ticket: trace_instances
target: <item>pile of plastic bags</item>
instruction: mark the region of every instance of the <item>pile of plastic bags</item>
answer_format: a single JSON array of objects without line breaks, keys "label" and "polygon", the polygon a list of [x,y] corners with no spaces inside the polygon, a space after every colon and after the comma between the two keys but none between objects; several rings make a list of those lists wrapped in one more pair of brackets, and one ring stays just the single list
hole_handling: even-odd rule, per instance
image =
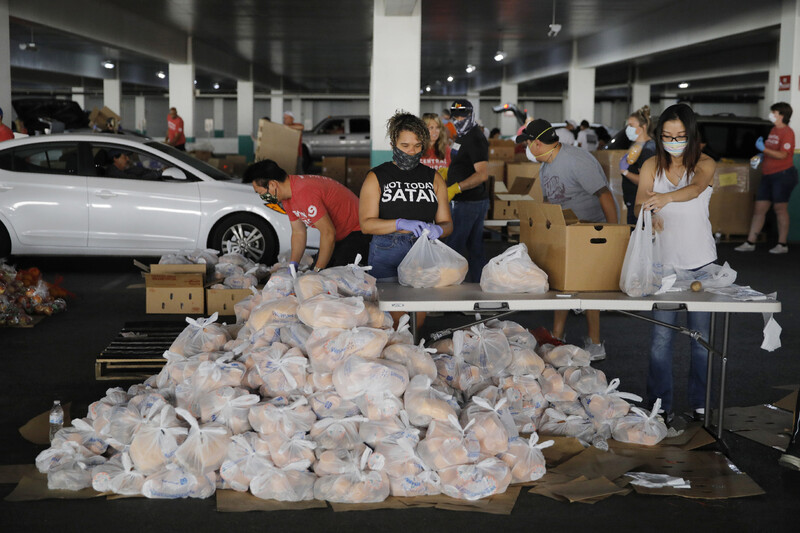
[{"label": "pile of plastic bags", "polygon": [[491,321],[429,347],[414,343],[406,319],[394,330],[390,316],[377,308],[375,280],[358,264],[298,275],[286,269],[277,269],[265,286],[237,306],[237,325],[218,324],[215,317],[192,320],[165,354],[167,362],[160,373],[126,391],[116,387],[90,406],[88,415],[58,433],[50,448],[37,456],[37,467],[48,474],[48,487],[76,490],[91,486],[96,490],[158,498],[210,497],[217,488],[247,491],[260,498],[288,501],[315,499],[349,503],[378,502],[390,496],[445,495],[470,501],[504,492],[510,483],[534,481],[545,474],[542,435],[568,435],[602,447],[610,436],[650,444],[663,438],[663,422],[626,403],[632,396],[617,391],[618,381],[607,382],[604,373],[589,366],[589,354],[574,346],[539,346],[530,331],[513,322]]}]

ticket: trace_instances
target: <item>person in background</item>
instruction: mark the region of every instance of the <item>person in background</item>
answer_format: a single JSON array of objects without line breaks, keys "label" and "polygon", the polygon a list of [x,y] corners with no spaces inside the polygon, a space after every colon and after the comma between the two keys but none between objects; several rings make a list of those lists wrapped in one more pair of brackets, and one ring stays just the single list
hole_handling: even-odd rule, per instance
[{"label": "person in background", "polygon": [[442,122],[445,126],[447,133],[448,143],[452,144],[457,136],[456,130],[451,120],[451,116],[449,108],[445,108],[442,112],[441,117]]},{"label": "person in background", "polygon": [[185,151],[185,146],[186,140],[184,130],[184,120],[179,116],[175,107],[170,107],[167,119],[167,134],[165,142],[181,151]]},{"label": "person in background", "polygon": [[7,126],[3,122],[3,111],[0,107],[0,141],[3,141],[7,140],[14,139],[14,134],[12,130]]},{"label": "person in background", "polygon": [[578,123],[574,120],[570,119],[566,119],[565,123],[565,127],[559,128],[555,130],[556,134],[559,138],[559,142],[563,145],[574,145],[576,140],[575,133],[578,127]]},{"label": "person in background", "polygon": [[489,139],[500,139],[501,137],[501,131],[499,128],[495,127],[496,128],[492,128],[489,135]]},{"label": "person in background", "polygon": [[[549,203],[559,205],[563,208],[572,210],[581,221],[617,223],[617,213],[612,194],[608,188],[605,174],[597,159],[586,151],[574,146],[561,143],[557,134],[550,123],[543,119],[536,119],[528,124],[523,133],[516,138],[516,143],[527,143],[526,153],[529,160],[541,163],[540,178],[544,197]],[[594,361],[605,359],[606,355],[604,344],[600,338],[600,322],[599,311],[586,311],[588,338],[585,339],[585,347]],[[563,339],[568,310],[554,311],[554,323],[552,333],[556,338]]]},{"label": "person in background", "polygon": [[421,163],[439,172],[442,177],[446,179],[447,171],[451,161],[451,150],[443,123],[436,113],[425,113],[422,117],[429,131],[430,137],[430,141],[428,147],[422,157]]},{"label": "person in background", "polygon": [[591,130],[590,124],[586,119],[581,122],[577,137],[577,142],[579,147],[587,151],[592,152],[596,150],[598,146],[598,139],[596,134],[592,128]]},{"label": "person in background", "polygon": [[[661,259],[664,265],[687,270],[697,270],[717,260],[716,246],[709,219],[709,204],[716,164],[711,158],[701,152],[699,130],[694,112],[686,104],[675,104],[662,111],[654,131],[656,154],[644,163],[640,173],[635,205],[637,211],[641,207],[652,212],[655,231],[660,232]],[[665,423],[670,424],[673,418],[673,341],[676,330],[656,324],[653,328],[647,384],[647,399],[651,406],[660,397]],[[693,338],[691,342],[691,356],[688,383],[688,400],[695,419],[701,419],[704,415],[708,351]],[[702,339],[709,339],[711,314],[706,312],[686,312],[688,328],[699,333]],[[678,320],[678,312],[653,310],[653,319],[674,326]]]},{"label": "person in background", "polygon": [[315,272],[330,266],[343,266],[354,262],[356,255],[361,254],[363,258],[368,255],[370,237],[362,233],[359,223],[358,210],[358,199],[355,194],[341,184],[327,177],[311,175],[289,175],[274,161],[267,159],[250,165],[244,173],[244,181],[251,183],[255,192],[268,204],[281,204],[289,218],[292,230],[290,263],[297,267],[305,251],[307,239],[307,227],[314,227],[320,231],[320,244],[314,268]]},{"label": "person in background", "polygon": [[432,240],[449,235],[453,228],[447,196],[447,187],[442,177],[433,169],[420,163],[426,146],[430,144],[428,128],[423,120],[409,113],[399,112],[388,120],[387,129],[393,153],[393,159],[369,170],[360,192],[359,221],[363,232],[373,236],[369,247],[368,264],[373,267],[370,273],[379,280],[393,281],[397,279],[397,268],[413,244],[426,228],[429,232],[428,238]]},{"label": "person in background", "polygon": [[458,134],[452,147],[451,164],[447,174],[448,197],[451,202],[453,225],[453,231],[445,243],[468,260],[469,267],[466,282],[479,282],[483,267],[486,263],[483,241],[484,220],[489,207],[488,176],[488,141],[474,117],[472,103],[468,100],[460,99],[453,102],[450,109],[451,117]]},{"label": "person in background", "polygon": [[633,143],[629,149],[627,154],[622,157],[619,164],[619,168],[623,177],[622,182],[623,199],[627,209],[627,224],[635,224],[639,213],[635,209],[635,203],[639,179],[639,175],[642,166],[646,160],[655,155],[655,144],[649,134],[651,125],[650,106],[646,105],[630,115],[627,120],[625,132],[628,139]]},{"label": "person in background", "polygon": [[793,162],[795,143],[794,131],[788,126],[793,110],[788,103],[780,102],[772,105],[769,119],[774,125],[765,142],[762,136],[756,142],[756,148],[763,153],[762,169],[763,175],[756,196],[755,208],[747,241],[734,249],[740,252],[751,252],[755,250],[755,241],[764,224],[766,215],[771,205],[774,208],[778,224],[778,243],[768,251],[773,254],[784,254],[789,252],[787,243],[790,221],[788,203],[792,192],[798,182],[798,172]]},{"label": "person in background", "polygon": [[109,151],[109,155],[112,159],[112,164],[106,168],[106,175],[110,177],[129,179],[158,180],[161,176],[160,172],[142,167],[143,166],[134,165],[129,156],[130,152],[117,149]]},{"label": "person in background", "polygon": [[285,111],[283,115],[283,125],[298,131],[303,131],[304,128],[302,124],[295,122],[295,117],[292,111]]}]

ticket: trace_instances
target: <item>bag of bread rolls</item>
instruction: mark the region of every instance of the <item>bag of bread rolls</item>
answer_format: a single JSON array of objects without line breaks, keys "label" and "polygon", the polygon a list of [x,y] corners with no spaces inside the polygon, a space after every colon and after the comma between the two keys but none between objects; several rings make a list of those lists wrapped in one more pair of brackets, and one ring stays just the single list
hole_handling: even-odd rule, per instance
[{"label": "bag of bread rolls", "polygon": [[370,391],[353,399],[354,403],[358,406],[362,414],[370,420],[379,420],[397,416],[403,408],[403,401],[389,391],[385,390],[381,391]]},{"label": "bag of bread rolls", "polygon": [[294,502],[310,500],[314,498],[313,488],[317,479],[316,475],[308,470],[309,461],[305,460],[279,467],[269,465],[250,482],[250,490],[253,495],[259,498],[272,500]]},{"label": "bag of bread rolls", "polygon": [[629,413],[618,420],[614,426],[612,432],[613,438],[618,441],[649,446],[657,444],[666,437],[668,429],[663,420],[657,413],[661,405],[661,400],[657,399],[649,413],[646,411],[637,407],[631,407]]},{"label": "bag of bread rolls", "polygon": [[389,336],[389,340],[386,346],[394,344],[414,344],[414,337],[410,330],[410,318],[407,313],[400,316],[397,328]]},{"label": "bag of bread rolls", "polygon": [[169,463],[179,446],[186,438],[188,430],[182,426],[177,418],[175,409],[171,405],[162,404],[162,407],[151,410],[149,415],[136,432],[131,443],[129,450],[130,457],[137,469],[144,474],[152,474],[157,472]]},{"label": "bag of bread rolls", "polygon": [[534,431],[527,440],[519,436],[510,438],[507,451],[497,456],[511,468],[512,483],[525,483],[539,479],[546,473],[546,461],[541,450],[554,445],[554,441],[550,440],[539,443],[539,435]]},{"label": "bag of bread rolls", "polygon": [[266,283],[263,292],[272,292],[280,294],[282,296],[287,296],[294,293],[294,278],[288,268],[282,268],[272,273]]},{"label": "bag of bread rolls", "polygon": [[287,436],[299,433],[307,433],[317,418],[316,414],[312,411],[305,397],[301,397],[290,404],[284,406],[269,402],[259,403],[250,407],[247,419],[255,431],[264,434],[280,433]]},{"label": "bag of bread rolls", "polygon": [[387,476],[383,471],[369,470],[368,466],[370,450],[368,447],[358,463],[345,474],[324,476],[317,478],[314,487],[314,495],[315,499],[341,503],[363,503],[380,502],[386,499],[390,492],[390,484]]},{"label": "bag of bread rolls", "polygon": [[545,362],[536,353],[534,349],[526,346],[520,346],[516,344],[510,343],[510,347],[512,358],[510,365],[502,372],[515,376],[539,376],[545,368]]},{"label": "bag of bread rolls", "polygon": [[388,334],[385,330],[365,327],[354,327],[350,329],[327,328],[321,327],[315,329],[309,336],[306,344],[306,348],[313,370],[317,372],[332,372],[350,356],[356,356],[366,359],[377,359],[388,341]]},{"label": "bag of bread rolls", "polygon": [[200,419],[203,423],[216,422],[227,426],[234,435],[251,430],[251,425],[248,419],[250,408],[261,400],[257,394],[249,394],[247,390],[241,388],[223,387],[204,395],[198,401]]},{"label": "bag of bread rolls", "polygon": [[312,331],[310,327],[300,322],[297,322],[280,328],[280,341],[289,346],[299,348],[303,353],[307,355],[305,345]]},{"label": "bag of bread rolls", "polygon": [[198,474],[176,463],[167,464],[165,469],[147,477],[142,486],[142,495],[148,498],[163,499],[195,498],[202,499],[208,498],[215,494],[216,487],[213,471],[206,474]]},{"label": "bag of bread rolls", "polygon": [[321,391],[308,396],[309,405],[318,418],[347,418],[353,416],[357,416],[361,414],[359,407],[351,400],[345,400],[334,390]]},{"label": "bag of bread rolls", "polygon": [[424,462],[432,468],[438,470],[451,466],[475,462],[480,457],[480,444],[471,427],[475,421],[470,422],[463,428],[455,416],[450,416],[447,421],[432,420],[424,439],[420,441],[417,447],[417,452]]},{"label": "bag of bread rolls", "polygon": [[506,450],[508,445],[508,439],[517,434],[516,426],[506,405],[508,400],[503,397],[493,404],[485,399],[478,396],[473,396],[470,403],[462,411],[461,419],[462,425],[474,421],[472,429],[480,444],[481,452],[488,455],[496,455]]},{"label": "bag of bread rolls", "polygon": [[573,401],[578,399],[578,393],[564,382],[564,378],[558,371],[551,367],[546,367],[538,379],[543,393],[546,399],[551,402],[558,402]]},{"label": "bag of bread rolls", "polygon": [[309,437],[322,449],[354,449],[363,442],[359,437],[359,424],[367,420],[364,416],[354,416],[341,419],[327,418],[316,421],[313,425],[309,433]]},{"label": "bag of bread rolls", "polygon": [[512,476],[509,467],[502,461],[493,456],[475,464],[470,464],[453,466],[438,470],[441,481],[442,493],[453,498],[468,500],[477,500],[505,492],[511,481]]},{"label": "bag of bread rolls", "polygon": [[315,474],[320,477],[327,475],[340,475],[350,471],[354,468],[354,464],[358,463],[366,448],[365,444],[360,444],[353,449],[324,449],[317,448],[316,453],[317,459],[312,468]]},{"label": "bag of bread rolls", "polygon": [[528,253],[527,247],[523,242],[510,247],[504,252],[488,261],[481,271],[480,286],[483,291],[489,293],[518,293],[543,294],[549,290],[548,275],[532,261]]},{"label": "bag of bread rolls", "polygon": [[620,383],[619,378],[614,378],[605,390],[600,393],[592,394],[582,397],[581,401],[587,413],[599,423],[605,422],[623,417],[628,413],[631,406],[626,400],[637,402],[642,401],[641,397],[632,393],[619,392],[617,389]]},{"label": "bag of bread rolls", "polygon": [[112,492],[116,494],[127,495],[140,495],[145,479],[145,474],[134,469],[134,465],[128,453],[123,452],[113,457],[105,463],[92,468],[92,487],[95,491],[102,492]]},{"label": "bag of bread rolls", "polygon": [[185,321],[189,324],[177,337],[170,347],[169,351],[188,357],[204,352],[210,352],[218,350],[230,339],[226,330],[220,325],[215,323],[218,317],[218,313],[214,313],[210,317],[194,319],[190,317],[186,317]]},{"label": "bag of bread rolls", "polygon": [[285,297],[269,300],[265,300],[251,311],[249,318],[246,323],[253,331],[257,331],[267,325],[284,326],[298,321],[298,303],[295,296],[291,295]]},{"label": "bag of bread rolls", "polygon": [[270,453],[270,459],[275,466],[281,468],[293,463],[309,460],[309,464],[315,460],[314,450],[317,448],[317,443],[307,438],[305,434],[300,432],[288,436],[279,432],[263,435],[265,442],[266,440]]},{"label": "bag of bread rolls", "polygon": [[326,294],[319,294],[300,303],[297,307],[297,316],[304,323],[313,328],[331,328],[348,329],[366,324],[369,318],[365,310],[364,302],[361,297],[339,297]]},{"label": "bag of bread rolls", "polygon": [[548,344],[540,347],[539,353],[545,362],[557,368],[569,366],[590,366],[590,356],[588,352],[574,345],[569,345],[553,346]]},{"label": "bag of bread rolls", "polygon": [[401,439],[409,440],[415,444],[419,442],[420,429],[416,428],[410,422],[406,410],[401,410],[397,416],[376,420],[369,420],[361,423],[359,427],[359,438],[374,448],[378,444],[385,442],[389,443],[396,442]]},{"label": "bag of bread rolls", "polygon": [[231,435],[230,430],[223,424],[211,423],[200,425],[194,416],[184,409],[176,408],[176,413],[187,421],[190,426],[188,435],[182,444],[175,451],[175,460],[189,471],[198,475],[208,473],[218,469],[224,460]]},{"label": "bag of bread rolls", "polygon": [[420,374],[411,379],[404,395],[404,405],[410,422],[416,426],[426,427],[434,420],[446,421],[449,417],[458,415],[458,404],[452,397],[448,398],[443,394],[431,387],[432,381],[428,376]]},{"label": "bag of bread rolls", "polygon": [[358,396],[370,392],[378,392],[387,391],[397,397],[401,397],[409,382],[408,372],[405,367],[393,362],[382,359],[365,359],[356,355],[351,355],[333,371],[333,381],[336,392],[344,399],[351,400]]},{"label": "bag of bread rolls", "polygon": [[480,324],[469,329],[471,330],[458,330],[453,334],[454,355],[462,357],[464,361],[479,368],[483,377],[490,378],[499,375],[512,361],[512,355],[508,341],[502,330],[495,330]]},{"label": "bag of bread rolls", "polygon": [[592,422],[588,417],[577,415],[567,415],[553,408],[547,408],[536,431],[541,435],[560,436],[574,437],[578,439],[587,446],[590,443],[595,432]]},{"label": "bag of bread rolls", "polygon": [[233,435],[227,449],[225,460],[220,467],[220,476],[226,483],[229,488],[241,492],[246,492],[250,485],[250,481],[267,467],[274,465],[271,461],[267,442],[256,432],[250,431],[237,435]]},{"label": "bag of bread rolls", "polygon": [[367,273],[373,267],[369,266],[358,266],[362,258],[360,254],[357,254],[353,264],[337,267],[332,267],[322,270],[320,274],[332,281],[337,285],[339,293],[345,296],[359,296],[369,301],[377,300],[378,293],[376,283],[377,279]]},{"label": "bag of bread rolls", "polygon": [[425,348],[423,338],[418,345],[408,344],[395,344],[387,346],[383,349],[381,356],[385,359],[401,364],[407,368],[410,379],[417,375],[424,375],[433,380],[437,377],[437,367],[431,355],[436,350],[432,348]]},{"label": "bag of bread rolls", "polygon": [[582,395],[601,393],[607,389],[608,383],[604,372],[591,366],[579,367],[570,367],[561,367],[559,371],[564,378],[565,383]]}]

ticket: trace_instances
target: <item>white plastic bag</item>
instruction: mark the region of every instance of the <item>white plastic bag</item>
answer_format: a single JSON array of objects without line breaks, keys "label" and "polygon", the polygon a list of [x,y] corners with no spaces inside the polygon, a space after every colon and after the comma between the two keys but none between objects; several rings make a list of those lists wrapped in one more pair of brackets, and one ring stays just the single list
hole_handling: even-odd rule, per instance
[{"label": "white plastic bag", "polygon": [[453,334],[454,356],[462,357],[464,361],[479,368],[483,377],[493,377],[499,375],[512,361],[512,355],[508,341],[502,330],[488,328],[482,324],[470,327],[470,330],[458,330]]},{"label": "white plastic bag", "polygon": [[612,430],[613,437],[616,441],[638,444],[649,446],[655,445],[666,437],[668,430],[662,419],[656,415],[661,405],[661,400],[657,399],[650,413],[637,407],[630,407],[630,413],[619,419]]},{"label": "white plastic bag", "polygon": [[512,479],[509,467],[499,459],[490,457],[476,464],[461,465],[440,469],[439,474],[441,479],[442,493],[457,499],[476,500],[505,492]]},{"label": "white plastic bag", "polygon": [[250,490],[254,496],[264,499],[294,502],[314,499],[314,485],[317,479],[317,475],[307,470],[310,462],[306,460],[289,464],[281,468],[269,465],[264,468],[263,472],[253,478],[250,484]]},{"label": "white plastic bag", "polygon": [[529,256],[527,246],[523,243],[510,247],[503,253],[489,260],[482,270],[480,281],[481,290],[488,293],[519,293],[542,294],[549,290],[548,275],[536,265]]},{"label": "white plastic bag", "polygon": [[417,375],[411,379],[404,396],[405,408],[410,422],[416,426],[427,427],[433,419],[445,421],[451,416],[458,416],[458,406],[455,400],[447,401],[443,394],[431,387],[432,380],[427,375]]},{"label": "white plastic bag", "polygon": [[132,461],[127,453],[122,453],[115,456],[104,464],[96,466],[92,469],[92,488],[99,492],[111,492],[124,495],[137,495],[141,494],[142,487],[145,480],[145,475],[135,470]]},{"label": "white plastic bag", "polygon": [[466,276],[468,269],[468,264],[465,258],[437,239],[432,241],[428,237],[428,231],[424,230],[422,234],[416,241],[398,266],[398,279],[400,284],[417,288],[432,287],[441,287],[460,284]]},{"label": "white plastic bag", "polygon": [[404,366],[384,359],[365,359],[355,355],[351,355],[339,366],[333,372],[333,381],[336,392],[345,400],[351,400],[363,394],[387,391],[397,397],[401,397],[409,382],[408,372]]},{"label": "white plastic bag", "polygon": [[629,296],[636,297],[648,296],[656,293],[661,288],[663,275],[663,267],[660,250],[658,233],[653,233],[652,218],[652,212],[642,207],[635,227],[629,241],[620,275],[620,289]]},{"label": "white plastic bag", "polygon": [[220,477],[234,490],[241,492],[247,491],[253,478],[260,473],[267,467],[272,466],[268,445],[264,439],[256,432],[248,432],[238,435],[233,435],[227,449],[226,458],[220,468]]},{"label": "white plastic bag", "polygon": [[360,296],[367,300],[371,301],[377,299],[377,292],[376,279],[366,272],[372,268],[371,266],[358,266],[362,258],[360,254],[357,254],[353,264],[337,267],[331,267],[323,270],[319,273],[326,278],[332,281],[337,285],[339,293],[345,296]]},{"label": "white plastic bag", "polygon": [[327,327],[332,328],[348,329],[366,324],[369,318],[366,312],[364,302],[361,297],[350,297],[342,298],[326,294],[320,294],[302,302],[297,307],[297,316],[304,323],[313,328]]},{"label": "white plastic bag", "polygon": [[541,450],[554,445],[553,439],[538,444],[539,436],[534,431],[527,440],[520,437],[512,437],[509,441],[508,450],[498,456],[503,461],[511,468],[512,483],[524,483],[540,479],[546,472],[546,464],[544,456]]},{"label": "white plastic bag", "polygon": [[269,402],[256,404],[250,407],[248,419],[253,428],[258,432],[263,434],[280,433],[288,436],[300,432],[305,433],[309,430],[318,417],[311,411],[306,398],[300,398],[290,404],[283,406]]},{"label": "white plastic bag", "polygon": [[187,410],[177,408],[175,412],[190,424],[189,437],[176,449],[175,456],[176,461],[189,471],[198,475],[208,473],[218,469],[225,459],[227,449],[231,434],[226,426],[215,423],[200,425],[195,418]]}]

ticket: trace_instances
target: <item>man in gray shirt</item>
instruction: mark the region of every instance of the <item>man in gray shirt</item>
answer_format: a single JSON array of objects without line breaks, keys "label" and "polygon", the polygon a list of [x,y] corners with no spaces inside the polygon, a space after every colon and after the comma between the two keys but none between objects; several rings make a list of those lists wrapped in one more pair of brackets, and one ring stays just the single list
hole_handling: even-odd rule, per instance
[{"label": "man in gray shirt", "polygon": [[[571,209],[581,221],[617,223],[618,219],[613,197],[608,187],[604,172],[596,158],[585,150],[561,143],[558,136],[548,121],[541,119],[536,119],[528,124],[521,134],[516,139],[517,143],[525,142],[527,146],[526,153],[529,160],[542,163],[539,174],[544,197],[548,203],[561,205],[565,209]],[[605,350],[599,334],[599,311],[586,311],[589,339],[586,339],[586,348],[594,360],[605,359]],[[568,311],[555,311],[553,334],[556,338],[563,338]]]}]

